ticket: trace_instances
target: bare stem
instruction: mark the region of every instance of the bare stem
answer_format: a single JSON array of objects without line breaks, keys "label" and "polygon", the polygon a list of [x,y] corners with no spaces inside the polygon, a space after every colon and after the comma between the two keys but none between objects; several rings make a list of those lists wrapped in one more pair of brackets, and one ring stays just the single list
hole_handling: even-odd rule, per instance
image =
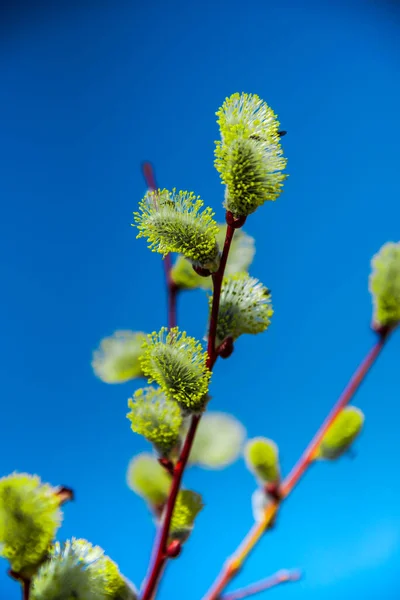
[{"label": "bare stem", "polygon": [[220,600],[243,600],[243,599],[271,589],[285,583],[298,581],[301,577],[300,571],[295,571],[281,570],[275,574],[258,582],[222,596]]},{"label": "bare stem", "polygon": [[31,581],[27,579],[22,582],[22,589],[23,597],[22,595],[23,600],[29,600],[30,594]]},{"label": "bare stem", "polygon": [[167,552],[167,547],[169,532],[172,516],[185,467],[187,463],[199,421],[200,421],[200,415],[196,415],[192,417],[190,427],[188,432],[178,461],[174,469],[174,473],[170,490],[162,521],[155,544],[156,550],[153,563],[141,597],[144,600],[151,600],[156,589],[166,561],[168,559]]},{"label": "bare stem", "polygon": [[392,330],[387,329],[380,332],[378,340],[357,369],[326,419],[296,464],[283,482],[280,491],[280,500],[274,500],[267,505],[262,520],[254,524],[236,551],[225,564],[217,578],[203,600],[218,600],[226,587],[236,575],[251,552],[264,533],[272,524],[280,504],[292,491],[313,461],[322,439],[330,426],[340,412],[352,399],[381,352]]},{"label": "bare stem", "polygon": [[216,361],[217,356],[215,347],[219,308],[220,298],[223,278],[227,260],[234,233],[234,228],[228,224],[224,246],[218,271],[212,276],[213,280],[213,294],[211,311],[209,328],[207,352],[208,352],[207,366],[211,371]]},{"label": "bare stem", "polygon": [[176,309],[177,303],[177,297],[179,289],[169,276],[168,291],[168,327],[171,328],[175,327],[177,323],[177,313]]},{"label": "bare stem", "polygon": [[29,600],[31,584],[31,582],[30,578],[28,578],[17,572],[12,570],[13,569],[8,569],[7,574],[14,580],[20,582],[22,591],[22,600]]}]

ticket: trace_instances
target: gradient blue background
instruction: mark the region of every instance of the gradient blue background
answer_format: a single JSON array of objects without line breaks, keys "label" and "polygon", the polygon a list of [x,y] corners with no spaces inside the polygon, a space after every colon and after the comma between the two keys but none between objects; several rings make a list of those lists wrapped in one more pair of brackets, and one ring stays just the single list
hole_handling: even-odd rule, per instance
[{"label": "gradient blue background", "polygon": [[[217,135],[214,113],[226,96],[238,90],[257,93],[274,107],[288,136],[283,141],[290,175],[281,198],[249,219],[245,229],[257,238],[257,254],[251,271],[272,289],[276,314],[268,334],[240,340],[231,360],[218,363],[212,385],[213,408],[233,412],[247,425],[249,435],[268,435],[279,443],[285,473],[292,465],[374,340],[370,330],[371,306],[367,283],[370,258],[385,241],[400,239],[398,158],[400,87],[400,15],[395,2],[245,1],[143,3],[107,2],[20,4],[2,8],[0,50],[0,185],[1,203],[0,234],[2,305],[0,361],[2,388],[0,474],[18,470],[39,473],[45,481],[73,486],[77,501],[67,506],[60,538],[79,535],[103,546],[137,585],[145,574],[154,530],[145,506],[124,484],[128,459],[147,447],[128,427],[126,402],[136,385],[108,386],[95,379],[90,367],[91,353],[101,338],[118,329],[154,330],[166,323],[162,265],[130,226],[132,214],[146,189],[139,168],[143,158],[154,161],[160,186],[195,190],[223,218],[221,185],[213,166],[213,142]],[[400,335],[394,337],[355,401],[367,413],[365,432],[357,444],[358,459],[317,466],[281,510],[276,530],[264,538],[235,584],[244,585],[284,567],[301,567],[306,575],[302,582],[270,592],[272,599],[397,599],[400,593],[399,366]],[[255,485],[241,462],[221,473],[191,470],[186,483],[203,492],[207,505],[180,560],[171,564],[159,599],[200,599],[222,563],[251,525],[250,497]],[[202,293],[186,293],[179,302],[179,323],[195,336],[203,336],[207,307]],[[6,562],[0,561],[0,599],[19,599],[19,587],[5,576]]]}]

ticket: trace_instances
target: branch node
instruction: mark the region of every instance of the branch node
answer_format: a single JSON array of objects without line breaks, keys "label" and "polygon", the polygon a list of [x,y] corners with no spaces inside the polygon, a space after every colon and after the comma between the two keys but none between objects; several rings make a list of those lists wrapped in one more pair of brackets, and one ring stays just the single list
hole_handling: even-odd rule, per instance
[{"label": "branch node", "polygon": [[234,350],[234,341],[232,337],[228,336],[218,347],[216,350],[216,354],[222,358],[225,359],[229,357],[230,357]]},{"label": "branch node", "polygon": [[181,553],[182,549],[182,545],[180,541],[176,540],[173,540],[168,546],[166,551],[166,555],[167,557],[172,559],[178,557]]},{"label": "branch node", "polygon": [[265,486],[265,491],[275,502],[279,503],[282,499],[282,492],[280,488],[280,486],[278,482],[268,482]]},{"label": "branch node", "polygon": [[381,340],[386,340],[386,339],[396,326],[397,325],[382,325],[378,323],[374,322],[372,322],[371,327],[374,332],[378,335]]},{"label": "branch node", "polygon": [[207,277],[211,275],[211,273],[209,270],[198,266],[192,265],[193,270],[200,276],[203,277]]},{"label": "branch node", "polygon": [[245,223],[247,217],[244,215],[237,217],[234,216],[230,211],[226,211],[226,223],[230,226],[235,229],[241,228]]},{"label": "branch node", "polygon": [[169,474],[173,476],[174,474],[174,470],[175,468],[173,463],[170,459],[166,458],[159,458],[158,461],[159,463]]},{"label": "branch node", "polygon": [[231,559],[228,565],[228,569],[227,569],[229,573],[232,578],[236,576],[239,572],[241,570],[241,566],[240,561],[239,562],[236,558],[232,558],[234,559]]}]

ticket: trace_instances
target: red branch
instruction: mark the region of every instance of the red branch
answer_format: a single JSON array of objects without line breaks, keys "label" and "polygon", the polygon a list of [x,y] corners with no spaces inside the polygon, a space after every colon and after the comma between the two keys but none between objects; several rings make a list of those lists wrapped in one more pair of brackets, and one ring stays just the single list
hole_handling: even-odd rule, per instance
[{"label": "red branch", "polygon": [[192,418],[189,430],[185,439],[184,445],[177,463],[175,467],[170,491],[160,529],[159,530],[155,545],[156,550],[154,554],[154,560],[146,583],[141,598],[144,600],[151,600],[155,591],[165,564],[168,558],[167,548],[170,525],[175,504],[179,491],[182,478],[194,439],[198,424],[200,420],[200,415],[195,415]]},{"label": "red branch", "polygon": [[385,333],[379,335],[379,339],[367,355],[353,375],[345,389],[335,404],[333,408],[294,467],[284,481],[281,490],[282,497],[286,497],[291,492],[315,457],[315,453],[318,451],[320,444],[328,429],[339,414],[350,402],[378,357],[384,346],[389,333],[387,330]]},{"label": "red branch", "polygon": [[[174,468],[171,486],[164,513],[153,550],[151,563],[148,575],[143,586],[141,600],[152,600],[168,559],[168,544],[170,525],[181,482],[193,443],[201,415],[193,415],[179,458]],[[228,223],[225,241],[218,270],[213,276],[213,300],[211,310],[207,349],[208,355],[206,365],[211,371],[217,358],[215,346],[220,297],[223,277],[233,235],[235,227],[241,226],[244,221]],[[169,295],[169,327],[176,324],[176,297],[177,287],[171,282],[170,273],[170,263],[167,263],[166,272]],[[147,183],[150,189],[157,189],[153,170],[150,163],[145,163],[142,168]]]},{"label": "red branch", "polygon": [[243,599],[271,589],[285,583],[298,581],[301,577],[300,571],[292,571],[282,570],[267,578],[246,587],[227,594],[221,597],[221,600],[243,600]]},{"label": "red branch", "polygon": [[215,347],[219,308],[220,299],[223,277],[230,248],[230,247],[234,233],[234,228],[228,224],[224,246],[218,271],[212,276],[213,280],[213,295],[210,320],[209,328],[207,352],[208,352],[207,366],[211,371],[216,361],[217,356]]},{"label": "red branch", "polygon": [[285,479],[280,489],[281,500],[271,502],[266,508],[262,520],[254,524],[236,551],[226,563],[212,586],[202,600],[218,600],[226,587],[236,575],[264,533],[272,524],[280,504],[291,492],[313,461],[322,439],[327,430],[343,408],[351,401],[382,350],[392,330],[388,329],[378,332],[379,339],[361,363],[326,419],[299,460]]},{"label": "red branch", "polygon": [[23,592],[23,600],[29,600],[30,594],[30,590],[31,584],[30,580],[24,580],[22,584]]},{"label": "red branch", "polygon": [[22,600],[29,600],[31,585],[31,580],[30,578],[23,575],[10,569],[7,573],[13,579],[21,583],[22,591]]}]

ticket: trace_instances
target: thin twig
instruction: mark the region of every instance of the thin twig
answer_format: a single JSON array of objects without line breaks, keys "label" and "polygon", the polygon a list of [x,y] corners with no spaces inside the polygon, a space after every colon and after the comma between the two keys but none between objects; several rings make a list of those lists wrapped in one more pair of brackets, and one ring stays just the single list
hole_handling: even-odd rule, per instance
[{"label": "thin twig", "polygon": [[153,563],[151,566],[150,571],[141,596],[142,600],[151,600],[155,591],[167,560],[167,547],[170,525],[175,504],[179,491],[182,478],[187,462],[201,415],[196,415],[192,417],[190,427],[188,432],[178,461],[175,467],[170,491],[165,509],[165,513],[156,539]]},{"label": "thin twig", "polygon": [[271,589],[285,583],[298,581],[301,577],[301,572],[297,570],[294,571],[282,570],[269,577],[258,582],[222,596],[220,600],[243,600],[243,599]]},{"label": "thin twig", "polygon": [[31,581],[29,577],[26,577],[20,573],[12,570],[13,569],[8,569],[7,573],[13,580],[17,581],[21,584],[22,594],[22,600],[29,600],[31,584]]},{"label": "thin twig", "polygon": [[223,277],[229,252],[234,233],[234,229],[231,225],[227,225],[227,229],[226,234],[223,251],[218,271],[213,276],[213,294],[211,311],[209,328],[207,352],[208,352],[207,366],[211,371],[216,361],[217,356],[215,347],[217,328],[219,308],[220,299]]},{"label": "thin twig", "polygon": [[255,523],[236,551],[226,563],[212,586],[202,600],[217,600],[230,581],[234,578],[253,549],[264,533],[271,525],[281,502],[287,498],[313,461],[322,439],[330,426],[340,412],[352,399],[381,352],[391,332],[390,330],[384,330],[379,333],[378,340],[357,369],[326,419],[299,460],[285,479],[280,489],[280,500],[276,500],[269,503],[260,522]]},{"label": "thin twig", "polygon": [[23,600],[29,600],[30,594],[31,581],[27,579],[22,582],[23,598]]},{"label": "thin twig", "polygon": [[[181,482],[194,440],[197,428],[202,415],[193,415],[190,424],[179,458],[175,466],[170,490],[162,520],[153,549],[149,572],[143,586],[141,600],[153,600],[159,582],[168,558],[168,547],[169,531],[172,517]],[[234,232],[234,226],[228,223],[224,245],[218,270],[213,276],[213,299],[211,311],[208,339],[208,348],[207,367],[211,371],[217,358],[215,346],[221,288],[226,264]],[[144,163],[143,170],[148,186],[154,190],[156,185],[153,171],[150,163]],[[175,296],[170,293],[169,314],[170,322],[176,320]],[[167,272],[167,283],[171,293],[171,287],[170,272]]]},{"label": "thin twig", "polygon": [[168,286],[168,327],[171,328],[175,327],[177,323],[177,313],[176,309],[177,305],[177,298],[179,289],[174,282],[170,279]]}]

